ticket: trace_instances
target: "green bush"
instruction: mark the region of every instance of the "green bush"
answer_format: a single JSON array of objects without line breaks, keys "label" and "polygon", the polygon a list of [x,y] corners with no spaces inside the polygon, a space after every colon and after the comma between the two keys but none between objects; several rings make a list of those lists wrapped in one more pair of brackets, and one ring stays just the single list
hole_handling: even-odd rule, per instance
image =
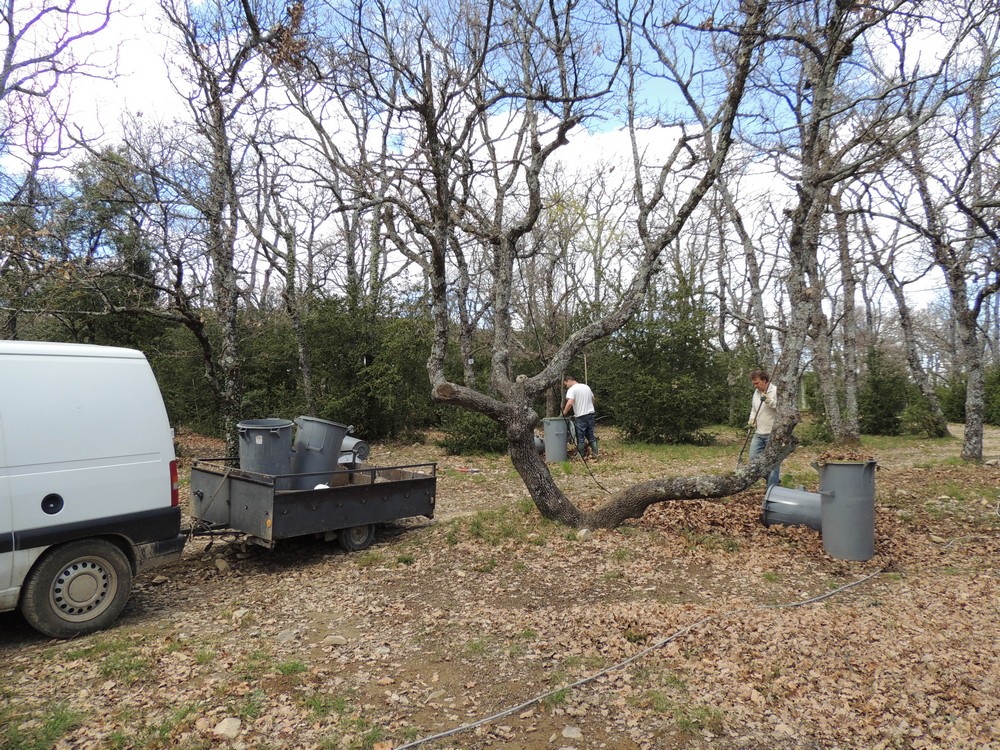
[{"label": "green bush", "polygon": [[661,378],[647,372],[621,372],[610,385],[614,400],[614,409],[617,425],[628,440],[671,444],[682,443],[705,444],[705,435],[699,428],[720,421],[715,411],[718,404],[712,401],[712,394],[700,390],[690,377]]},{"label": "green bush", "polygon": [[861,433],[875,435],[899,435],[902,429],[902,415],[907,405],[910,386],[904,366],[887,355],[882,349],[872,346],[868,351],[866,358],[866,372],[860,384],[858,395],[859,420]]},{"label": "green bush", "polygon": [[727,386],[724,392],[728,417],[724,422],[740,429],[745,428],[751,405],[753,390],[749,377],[750,372],[761,367],[757,352],[750,345],[741,345],[735,349],[718,355],[717,360],[725,366],[727,373]]},{"label": "green bush", "polygon": [[[343,299],[317,303],[303,325],[311,362],[317,417],[355,426],[355,433],[369,440],[404,435],[411,437],[436,422],[425,365],[429,346],[429,328],[421,319],[349,309]],[[241,411],[243,418],[292,418],[308,413],[304,394],[296,338],[287,314],[279,310],[253,310],[241,315],[239,371],[243,388]],[[176,328],[163,335],[154,349],[147,352],[161,386],[172,424],[217,436],[230,427],[219,424],[219,410],[207,379],[203,357],[194,337],[187,329]],[[213,325],[210,335],[217,341],[218,332]]]},{"label": "green bush", "polygon": [[289,316],[277,311],[262,313],[258,311],[241,317],[242,331],[241,373],[243,390],[241,412],[243,418],[253,419],[277,417],[290,419],[304,413],[305,405],[300,383],[300,369],[295,336]]},{"label": "green bush", "polygon": [[458,408],[449,408],[442,414],[441,427],[446,436],[437,442],[449,455],[463,455],[483,453],[500,453],[508,450],[508,443],[505,432],[501,425],[483,414]]},{"label": "green bush", "polygon": [[426,369],[427,354],[430,349],[431,329],[424,319],[372,314],[368,311],[350,311],[343,301],[329,301],[315,310],[307,328],[312,348],[314,379],[318,393],[319,417],[355,426],[355,433],[370,439],[410,435],[433,424],[436,416],[430,396],[430,386]]},{"label": "green bush", "polygon": [[802,378],[800,387],[805,406],[803,418],[795,433],[805,446],[829,444],[835,439],[828,419],[820,387],[818,375],[813,371],[807,371]]},{"label": "green bush", "polygon": [[985,400],[985,420],[987,424],[994,425],[1000,425],[1000,366],[994,366],[986,371],[984,380]]},{"label": "green bush", "polygon": [[901,415],[902,431],[908,434],[930,437],[938,437],[938,426],[932,415],[929,403],[916,385],[911,385],[908,391],[908,403]]},{"label": "green bush", "polygon": [[[730,419],[729,389],[726,383],[726,366],[719,352],[712,347],[711,310],[704,296],[684,287],[682,282],[680,288],[669,290],[651,299],[649,312],[629,324],[605,342],[603,348],[595,352],[590,365],[591,386],[597,395],[599,411],[613,418],[625,437],[632,440],[665,443],[705,443],[703,428]],[[750,399],[749,384],[746,391],[746,404]]]},{"label": "green bush", "polygon": [[220,410],[207,376],[203,356],[195,338],[188,329],[178,326],[167,331],[146,354],[155,375],[163,396],[170,422],[175,427],[183,427],[205,435],[223,437],[225,428],[221,423]]},{"label": "green bush", "polygon": [[965,406],[967,391],[967,384],[964,376],[954,376],[945,385],[939,386],[936,390],[946,421],[954,423],[965,423]]},{"label": "green bush", "polygon": [[795,430],[795,435],[800,439],[802,446],[813,446],[829,444],[833,441],[834,437],[833,432],[828,422],[825,418],[813,417],[806,420]]}]

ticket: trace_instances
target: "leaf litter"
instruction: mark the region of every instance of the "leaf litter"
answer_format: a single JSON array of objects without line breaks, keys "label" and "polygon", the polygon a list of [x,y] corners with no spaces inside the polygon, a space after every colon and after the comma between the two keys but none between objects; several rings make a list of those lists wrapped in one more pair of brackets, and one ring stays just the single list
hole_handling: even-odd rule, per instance
[{"label": "leaf litter", "polygon": [[[668,750],[672,748],[1000,748],[1000,674],[997,467],[952,465],[958,441],[929,441],[927,445],[854,460],[878,460],[875,558],[862,563],[830,559],[817,532],[801,526],[761,526],[762,486],[725,500],[661,504],[617,531],[596,530],[588,537],[538,518],[508,461],[501,457],[448,457],[429,444],[374,446],[370,461],[384,463],[439,462],[438,515],[382,528],[372,549],[348,555],[319,540],[302,539],[267,550],[245,545],[236,535],[193,539],[179,564],[138,580],[134,595],[115,628],[68,642],[49,641],[30,631],[15,614],[0,615],[0,748],[30,748],[57,709],[71,716],[54,748],[301,748],[383,750],[396,747]],[[595,481],[612,491],[641,477],[731,469],[733,455],[668,462],[604,435],[602,461],[585,472],[578,464],[552,466],[560,484],[584,505],[605,498]],[[812,485],[809,463],[833,459],[802,450],[785,462],[785,471]],[[181,433],[181,457],[221,455],[218,443]],[[794,606],[824,596],[870,575],[870,580],[810,604]],[[991,430],[988,448],[995,454],[1000,433]],[[467,728],[424,744],[421,738]]]}]

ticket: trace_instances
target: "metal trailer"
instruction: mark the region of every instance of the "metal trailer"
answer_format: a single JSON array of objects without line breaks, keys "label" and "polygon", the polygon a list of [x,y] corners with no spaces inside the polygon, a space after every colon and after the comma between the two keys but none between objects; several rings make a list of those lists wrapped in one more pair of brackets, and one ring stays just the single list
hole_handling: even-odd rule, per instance
[{"label": "metal trailer", "polygon": [[336,537],[346,551],[365,549],[374,541],[375,524],[417,516],[433,517],[436,491],[436,463],[386,467],[357,463],[341,464],[341,469],[316,477],[316,489],[292,490],[294,475],[271,475],[238,469],[238,459],[195,459],[191,472],[191,513],[197,526],[214,530],[233,530],[244,533],[250,542],[270,548],[279,540],[308,535],[321,535],[328,539]]}]

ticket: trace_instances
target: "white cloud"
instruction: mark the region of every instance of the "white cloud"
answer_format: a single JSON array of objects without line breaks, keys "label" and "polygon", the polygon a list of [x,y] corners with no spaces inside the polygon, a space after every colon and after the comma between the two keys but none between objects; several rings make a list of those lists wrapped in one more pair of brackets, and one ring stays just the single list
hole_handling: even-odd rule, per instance
[{"label": "white cloud", "polygon": [[184,105],[170,84],[167,65],[169,41],[163,32],[163,26],[156,3],[142,0],[129,7],[115,8],[107,29],[92,39],[91,61],[107,71],[107,78],[89,78],[76,80],[70,93],[71,120],[89,136],[101,136],[104,141],[114,141],[121,135],[121,119],[142,113],[143,117],[159,120],[169,120],[182,114]]}]

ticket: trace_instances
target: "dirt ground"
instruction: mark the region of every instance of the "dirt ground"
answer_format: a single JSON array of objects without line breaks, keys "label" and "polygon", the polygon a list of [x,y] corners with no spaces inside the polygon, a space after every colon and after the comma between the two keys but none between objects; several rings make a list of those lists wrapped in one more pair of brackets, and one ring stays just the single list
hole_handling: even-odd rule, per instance
[{"label": "dirt ground", "polygon": [[[437,462],[438,488],[436,515],[380,528],[373,548],[346,555],[336,544],[306,537],[264,550],[231,535],[192,538],[179,564],[138,578],[132,598],[115,628],[65,643],[38,636],[15,614],[0,614],[0,748],[182,748],[387,750],[391,748],[548,750],[722,748],[1000,748],[1000,467],[961,465],[961,427],[953,426],[956,439],[866,441],[864,448],[878,460],[875,557],[862,563],[833,559],[812,528],[760,524],[763,485],[724,501],[663,504],[620,530],[582,533],[540,520],[506,457],[446,457],[434,444],[375,445],[368,462],[383,465]],[[586,506],[641,478],[725,471],[735,466],[743,435],[724,435],[718,448],[661,448],[625,444],[605,429],[600,463],[553,464],[551,470],[572,498]],[[801,448],[783,467],[786,485],[818,491],[817,449]],[[192,456],[220,455],[218,444],[183,433],[178,436],[185,465]],[[986,458],[1000,456],[1000,430],[989,430]]]}]

